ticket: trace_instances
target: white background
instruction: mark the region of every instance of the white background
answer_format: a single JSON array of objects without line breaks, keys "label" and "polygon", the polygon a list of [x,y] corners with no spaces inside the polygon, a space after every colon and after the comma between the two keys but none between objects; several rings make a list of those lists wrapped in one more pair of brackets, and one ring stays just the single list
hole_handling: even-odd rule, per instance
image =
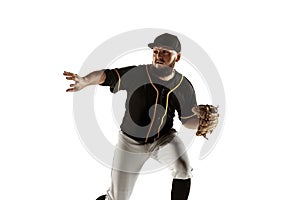
[{"label": "white background", "polygon": [[[156,28],[169,29],[183,34],[195,41],[206,51],[216,65],[222,79],[225,89],[227,104],[226,118],[222,136],[213,152],[205,160],[198,160],[198,154],[193,153],[201,149],[201,138],[196,140],[191,150],[190,156],[192,164],[195,169],[190,196],[191,200],[201,199],[210,200],[229,199],[233,200],[272,199],[299,199],[300,166],[299,161],[299,94],[299,75],[298,70],[300,62],[298,58],[300,50],[299,7],[296,0],[276,1],[259,0],[245,1],[153,1],[148,2],[136,1],[111,1],[107,3],[96,1],[0,1],[0,61],[1,71],[0,84],[1,88],[0,109],[1,124],[0,129],[0,192],[0,199],[79,199],[92,200],[106,191],[110,181],[110,170],[103,166],[90,156],[81,143],[74,124],[72,109],[72,94],[65,93],[69,83],[62,75],[64,70],[78,72],[85,59],[101,43],[117,34],[139,28]],[[168,171],[162,171],[158,173],[140,176],[131,200],[144,199],[170,199],[171,178]]]}]

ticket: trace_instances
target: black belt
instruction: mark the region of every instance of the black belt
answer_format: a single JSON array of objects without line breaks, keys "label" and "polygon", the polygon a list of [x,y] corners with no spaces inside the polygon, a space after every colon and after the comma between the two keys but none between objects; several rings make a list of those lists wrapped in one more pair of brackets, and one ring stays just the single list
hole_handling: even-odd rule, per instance
[{"label": "black belt", "polygon": [[157,139],[158,134],[157,136],[157,134],[153,136],[149,137],[148,138],[146,143],[145,140],[146,142],[146,138],[143,138],[135,137],[123,131],[122,131],[124,135],[125,135],[141,144],[152,143],[156,141]]},{"label": "black belt", "polygon": [[[147,142],[145,142],[146,140],[146,138],[141,138],[133,136],[123,131],[122,131],[124,135],[125,135],[134,140],[140,143],[141,144],[152,143],[159,139],[158,134],[154,135],[155,136],[148,137]],[[172,128],[172,130],[171,128],[168,132],[167,130],[167,133],[160,133],[160,137],[164,135],[169,134],[176,132],[176,130]]]}]

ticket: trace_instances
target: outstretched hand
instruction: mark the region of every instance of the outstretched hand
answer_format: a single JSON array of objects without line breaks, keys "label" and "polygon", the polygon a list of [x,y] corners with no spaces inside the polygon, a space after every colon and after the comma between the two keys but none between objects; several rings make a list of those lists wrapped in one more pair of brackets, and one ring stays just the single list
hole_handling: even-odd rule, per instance
[{"label": "outstretched hand", "polygon": [[75,74],[71,72],[64,71],[63,75],[66,76],[67,81],[68,80],[72,80],[76,82],[72,84],[70,84],[70,88],[67,89],[66,92],[75,92],[80,90],[86,86],[85,79],[77,74]]}]

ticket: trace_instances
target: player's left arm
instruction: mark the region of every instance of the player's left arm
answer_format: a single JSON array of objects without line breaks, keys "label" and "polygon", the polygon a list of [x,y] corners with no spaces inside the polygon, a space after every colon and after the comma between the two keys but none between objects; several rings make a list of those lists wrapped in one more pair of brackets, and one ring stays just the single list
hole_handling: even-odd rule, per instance
[{"label": "player's left arm", "polygon": [[182,123],[186,128],[193,129],[197,129],[197,131],[196,135],[199,136],[204,136],[206,139],[206,134],[208,133],[212,133],[212,132],[217,125],[218,121],[219,114],[218,113],[218,106],[208,105],[197,105],[195,92],[190,82],[186,79],[187,80],[181,89],[182,99],[181,97],[180,108],[178,111],[179,117]]},{"label": "player's left arm", "polygon": [[195,91],[191,83],[185,76],[181,86],[178,91],[182,95],[178,95],[178,96],[181,101],[179,103],[181,108],[177,110],[179,115],[179,118],[183,125],[185,127],[189,129],[197,129],[199,124],[198,114],[196,113],[194,108],[198,107],[197,106],[197,103]]},{"label": "player's left arm", "polygon": [[[193,129],[199,129],[200,121],[200,119],[205,120],[206,120],[207,123],[216,124],[218,119],[219,115],[217,111],[218,107],[216,107],[211,105],[198,105],[193,107],[192,107],[191,111],[193,112],[193,115],[189,118],[185,120],[183,124],[186,128]],[[204,109],[207,107],[205,106],[209,106],[214,108],[215,109],[213,113],[210,109]]]},{"label": "player's left arm", "polygon": [[193,117],[191,118],[186,120],[183,124],[183,126],[189,129],[197,129],[199,125],[199,119],[197,117]]}]

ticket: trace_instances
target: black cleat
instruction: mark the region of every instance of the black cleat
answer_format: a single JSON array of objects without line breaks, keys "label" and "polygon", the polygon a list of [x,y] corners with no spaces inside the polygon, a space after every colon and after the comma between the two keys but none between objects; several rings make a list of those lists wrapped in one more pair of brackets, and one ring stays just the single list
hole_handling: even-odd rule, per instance
[{"label": "black cleat", "polygon": [[99,197],[95,200],[105,200],[106,199],[106,195],[103,195]]}]

